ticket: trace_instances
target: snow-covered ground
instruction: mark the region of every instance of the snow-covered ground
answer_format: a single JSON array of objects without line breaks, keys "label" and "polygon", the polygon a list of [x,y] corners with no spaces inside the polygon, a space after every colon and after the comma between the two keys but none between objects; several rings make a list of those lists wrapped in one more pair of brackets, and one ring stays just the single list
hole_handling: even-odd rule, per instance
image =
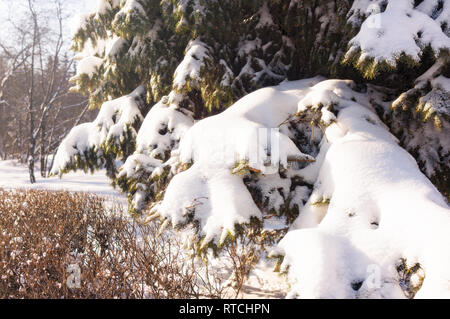
[{"label": "snow-covered ground", "polygon": [[46,178],[41,177],[37,168],[35,172],[36,180],[36,184],[30,184],[29,179],[28,168],[14,160],[7,160],[5,161],[0,161],[0,188],[9,189],[29,189],[64,190],[76,192],[87,192],[94,193],[100,196],[125,204],[127,203],[126,196],[115,189],[110,185],[110,181],[102,170],[96,172],[92,174],[81,171],[67,173],[60,178],[57,176]]},{"label": "snow-covered ground", "polygon": [[240,297],[245,299],[274,298],[285,298],[289,290],[289,285],[286,276],[274,271],[276,261],[272,259],[261,258],[258,264],[254,267],[250,273],[248,280],[244,283],[242,293]]}]

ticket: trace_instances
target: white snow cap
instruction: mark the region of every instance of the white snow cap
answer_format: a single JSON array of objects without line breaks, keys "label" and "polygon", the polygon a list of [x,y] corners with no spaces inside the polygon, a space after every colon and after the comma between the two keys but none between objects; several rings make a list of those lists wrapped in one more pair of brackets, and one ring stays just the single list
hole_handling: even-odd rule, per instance
[{"label": "white snow cap", "polygon": [[102,64],[103,63],[103,59],[92,55],[81,59],[78,64],[77,67],[77,75],[85,74],[89,76],[87,77],[92,77],[93,73],[94,75],[98,69]]},{"label": "white snow cap", "polygon": [[94,122],[84,123],[73,128],[61,143],[56,154],[52,174],[60,174],[71,162],[76,155],[83,157],[85,152],[90,150],[95,151],[103,143],[111,139],[122,139],[124,131],[137,120],[142,120],[143,118],[139,109],[138,100],[145,90],[142,85],[128,95],[103,103],[97,116]]},{"label": "white snow cap", "polygon": [[96,14],[105,14],[107,11],[119,6],[121,1],[122,0],[97,0],[97,6],[96,11],[95,9]]},{"label": "white snow cap", "polygon": [[350,42],[351,47],[347,53],[347,56],[360,49],[361,53],[360,62],[369,57],[374,58],[375,62],[385,61],[395,67],[396,59],[403,53],[418,61],[425,46],[429,45],[437,55],[441,49],[450,50],[450,37],[441,29],[441,24],[450,20],[448,1],[444,1],[442,10],[437,11],[439,0],[425,0],[415,9],[412,0],[391,0],[387,2],[387,7],[382,11],[384,1],[357,0],[353,4],[349,21],[356,23],[358,14],[370,15],[363,23],[359,32]]},{"label": "white snow cap", "polygon": [[187,79],[193,81],[194,86],[200,78],[200,71],[203,64],[204,60],[208,55],[209,53],[207,45],[198,39],[190,41],[186,49],[186,52],[183,60],[176,69],[174,74],[173,87],[178,90],[184,87]]},{"label": "white snow cap", "polygon": [[164,103],[172,98],[166,97],[152,107],[152,108],[146,116],[137,136],[137,152],[147,154],[153,157],[161,156],[166,152],[170,151],[173,147],[174,142],[178,143],[181,138],[185,133],[193,124],[193,119],[189,116],[181,112],[176,104],[166,104]]}]

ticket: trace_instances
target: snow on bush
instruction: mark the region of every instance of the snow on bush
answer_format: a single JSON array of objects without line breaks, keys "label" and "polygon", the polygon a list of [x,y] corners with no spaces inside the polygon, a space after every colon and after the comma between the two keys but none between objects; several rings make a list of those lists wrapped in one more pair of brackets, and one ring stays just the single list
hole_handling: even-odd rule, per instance
[{"label": "snow on bush", "polygon": [[[93,74],[98,70],[99,66],[103,63],[103,59],[93,56],[87,56],[89,57],[82,58],[78,64],[77,67],[77,74],[85,74],[89,76],[87,77],[92,77]],[[72,78],[72,80],[73,80],[77,78]]]},{"label": "snow on bush", "polygon": [[119,5],[121,1],[119,0],[97,0],[97,6],[95,11],[97,15],[104,14],[107,12],[107,11],[119,6]]},{"label": "snow on bush", "polygon": [[[172,168],[174,160],[171,157],[172,150],[177,148],[180,140],[183,135],[193,124],[192,115],[185,112],[176,105],[180,102],[176,99],[181,95],[172,92],[170,96],[165,96],[160,102],[153,106],[145,118],[140,128],[136,138],[136,153],[127,158],[118,175],[118,183],[122,190],[127,192],[130,200],[130,211],[140,212],[154,199],[162,187],[166,183],[166,179],[177,172]],[[173,170],[172,174],[168,173]]]},{"label": "snow on bush", "polygon": [[350,47],[346,55],[346,60],[355,60],[357,67],[361,69],[367,77],[374,77],[380,66],[395,68],[397,62],[403,55],[410,59],[412,64],[419,63],[425,48],[429,46],[437,57],[443,50],[448,51],[450,47],[449,29],[450,17],[450,4],[446,1],[429,0],[421,1],[417,6],[413,0],[370,1],[364,0],[354,1],[350,14],[349,21],[357,23],[361,15],[368,16],[363,22],[358,33],[349,43]]},{"label": "snow on bush", "polygon": [[[282,267],[289,270],[289,277],[293,284],[290,295],[306,298],[340,298],[371,297],[398,298],[410,294],[425,298],[450,296],[450,252],[444,248],[450,244],[450,211],[444,198],[419,170],[414,158],[398,145],[396,138],[389,133],[372,109],[351,90],[344,81],[326,81],[318,84],[299,104],[299,112],[304,113],[319,107],[326,108],[332,95],[337,113],[337,119],[326,128],[320,156],[320,164],[313,192],[292,228],[279,244],[279,251],[285,255]],[[404,262],[409,269],[418,264],[412,274],[415,279],[405,283],[400,280],[399,271]],[[314,104],[305,109],[312,99]],[[317,98],[320,93],[324,99]],[[420,268],[422,272],[414,273]]]},{"label": "snow on bush", "polygon": [[199,87],[197,82],[200,78],[200,71],[203,65],[203,61],[208,55],[208,49],[205,43],[203,43],[197,39],[195,39],[188,44],[184,58],[175,71],[173,85],[174,89],[181,90],[187,83],[187,79],[193,81],[192,86]]},{"label": "snow on bush", "polygon": [[104,103],[94,122],[86,123],[80,125],[73,128],[61,143],[55,156],[54,165],[52,169],[52,174],[61,174],[71,169],[83,168],[92,170],[101,167],[102,160],[100,156],[114,151],[115,155],[124,155],[124,153],[129,153],[132,148],[134,152],[132,140],[135,140],[137,134],[134,127],[142,121],[143,117],[139,108],[142,102],[143,87],[139,87],[128,95]]},{"label": "snow on bush", "polygon": [[193,124],[193,120],[191,114],[185,114],[182,109],[179,109],[174,101],[170,102],[170,101],[175,94],[171,94],[173,95],[164,99],[155,105],[154,105],[145,118],[137,136],[137,152],[147,153],[153,157],[158,158],[165,158],[167,153],[174,147],[174,143],[179,141],[184,134]]}]

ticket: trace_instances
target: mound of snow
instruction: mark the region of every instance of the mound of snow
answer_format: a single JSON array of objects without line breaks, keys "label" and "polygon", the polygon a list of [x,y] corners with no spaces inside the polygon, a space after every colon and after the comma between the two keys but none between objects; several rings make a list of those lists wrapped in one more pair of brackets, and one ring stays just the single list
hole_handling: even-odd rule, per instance
[{"label": "mound of snow", "polygon": [[[326,129],[320,156],[316,166],[319,171],[313,192],[292,228],[279,245],[279,252],[285,255],[283,265],[285,269],[289,266],[289,276],[293,284],[291,295],[309,298],[405,297],[404,286],[408,286],[407,293],[417,292],[416,297],[450,297],[450,249],[450,211],[443,197],[420,171],[413,157],[398,145],[396,138],[391,135],[368,105],[361,104],[348,97],[355,94],[349,87],[337,93],[335,81],[325,81],[313,88],[316,104],[327,105],[330,95],[339,97],[337,119]],[[419,275],[413,272],[408,282],[404,282],[399,274],[402,264],[411,269],[418,264],[423,274]],[[299,104],[299,110],[305,112],[311,98],[307,96]],[[323,96],[323,101],[317,98],[321,91]],[[347,82],[339,81],[341,86]]]},{"label": "mound of snow", "polygon": [[[450,36],[442,29],[449,24],[450,16],[450,3],[444,1],[440,10],[440,1],[430,0],[421,1],[420,5],[415,8],[413,0],[370,1],[364,0],[357,0],[353,4],[349,21],[356,23],[358,14],[370,15],[362,24],[359,32],[350,42],[350,49],[347,56],[361,50],[360,62],[372,57],[376,63],[384,61],[393,66],[397,65],[395,60],[403,53],[410,57],[415,61],[419,62],[423,50],[428,44],[438,56],[441,50],[448,50],[450,46]],[[386,1],[388,6],[383,8]]]},{"label": "mound of snow", "polygon": [[137,145],[137,152],[147,154],[153,157],[164,157],[165,152],[169,152],[185,133],[193,124],[193,118],[188,114],[184,114],[176,104],[168,102],[174,97],[167,97],[152,107],[152,108],[146,116],[138,133],[136,141]]}]

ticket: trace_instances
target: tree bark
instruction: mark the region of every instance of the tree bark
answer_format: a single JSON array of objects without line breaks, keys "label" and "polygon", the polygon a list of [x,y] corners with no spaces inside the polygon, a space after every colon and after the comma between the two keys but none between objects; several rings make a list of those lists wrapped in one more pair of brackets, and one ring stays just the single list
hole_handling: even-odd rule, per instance
[{"label": "tree bark", "polygon": [[37,20],[36,15],[33,8],[31,0],[29,0],[29,8],[32,15],[34,25],[33,36],[33,41],[31,57],[30,76],[30,81],[29,96],[28,105],[29,127],[29,136],[28,159],[27,158],[30,181],[32,184],[36,182],[36,179],[34,173],[35,157],[36,135],[35,137],[34,112],[34,77],[35,49],[37,41]]}]

